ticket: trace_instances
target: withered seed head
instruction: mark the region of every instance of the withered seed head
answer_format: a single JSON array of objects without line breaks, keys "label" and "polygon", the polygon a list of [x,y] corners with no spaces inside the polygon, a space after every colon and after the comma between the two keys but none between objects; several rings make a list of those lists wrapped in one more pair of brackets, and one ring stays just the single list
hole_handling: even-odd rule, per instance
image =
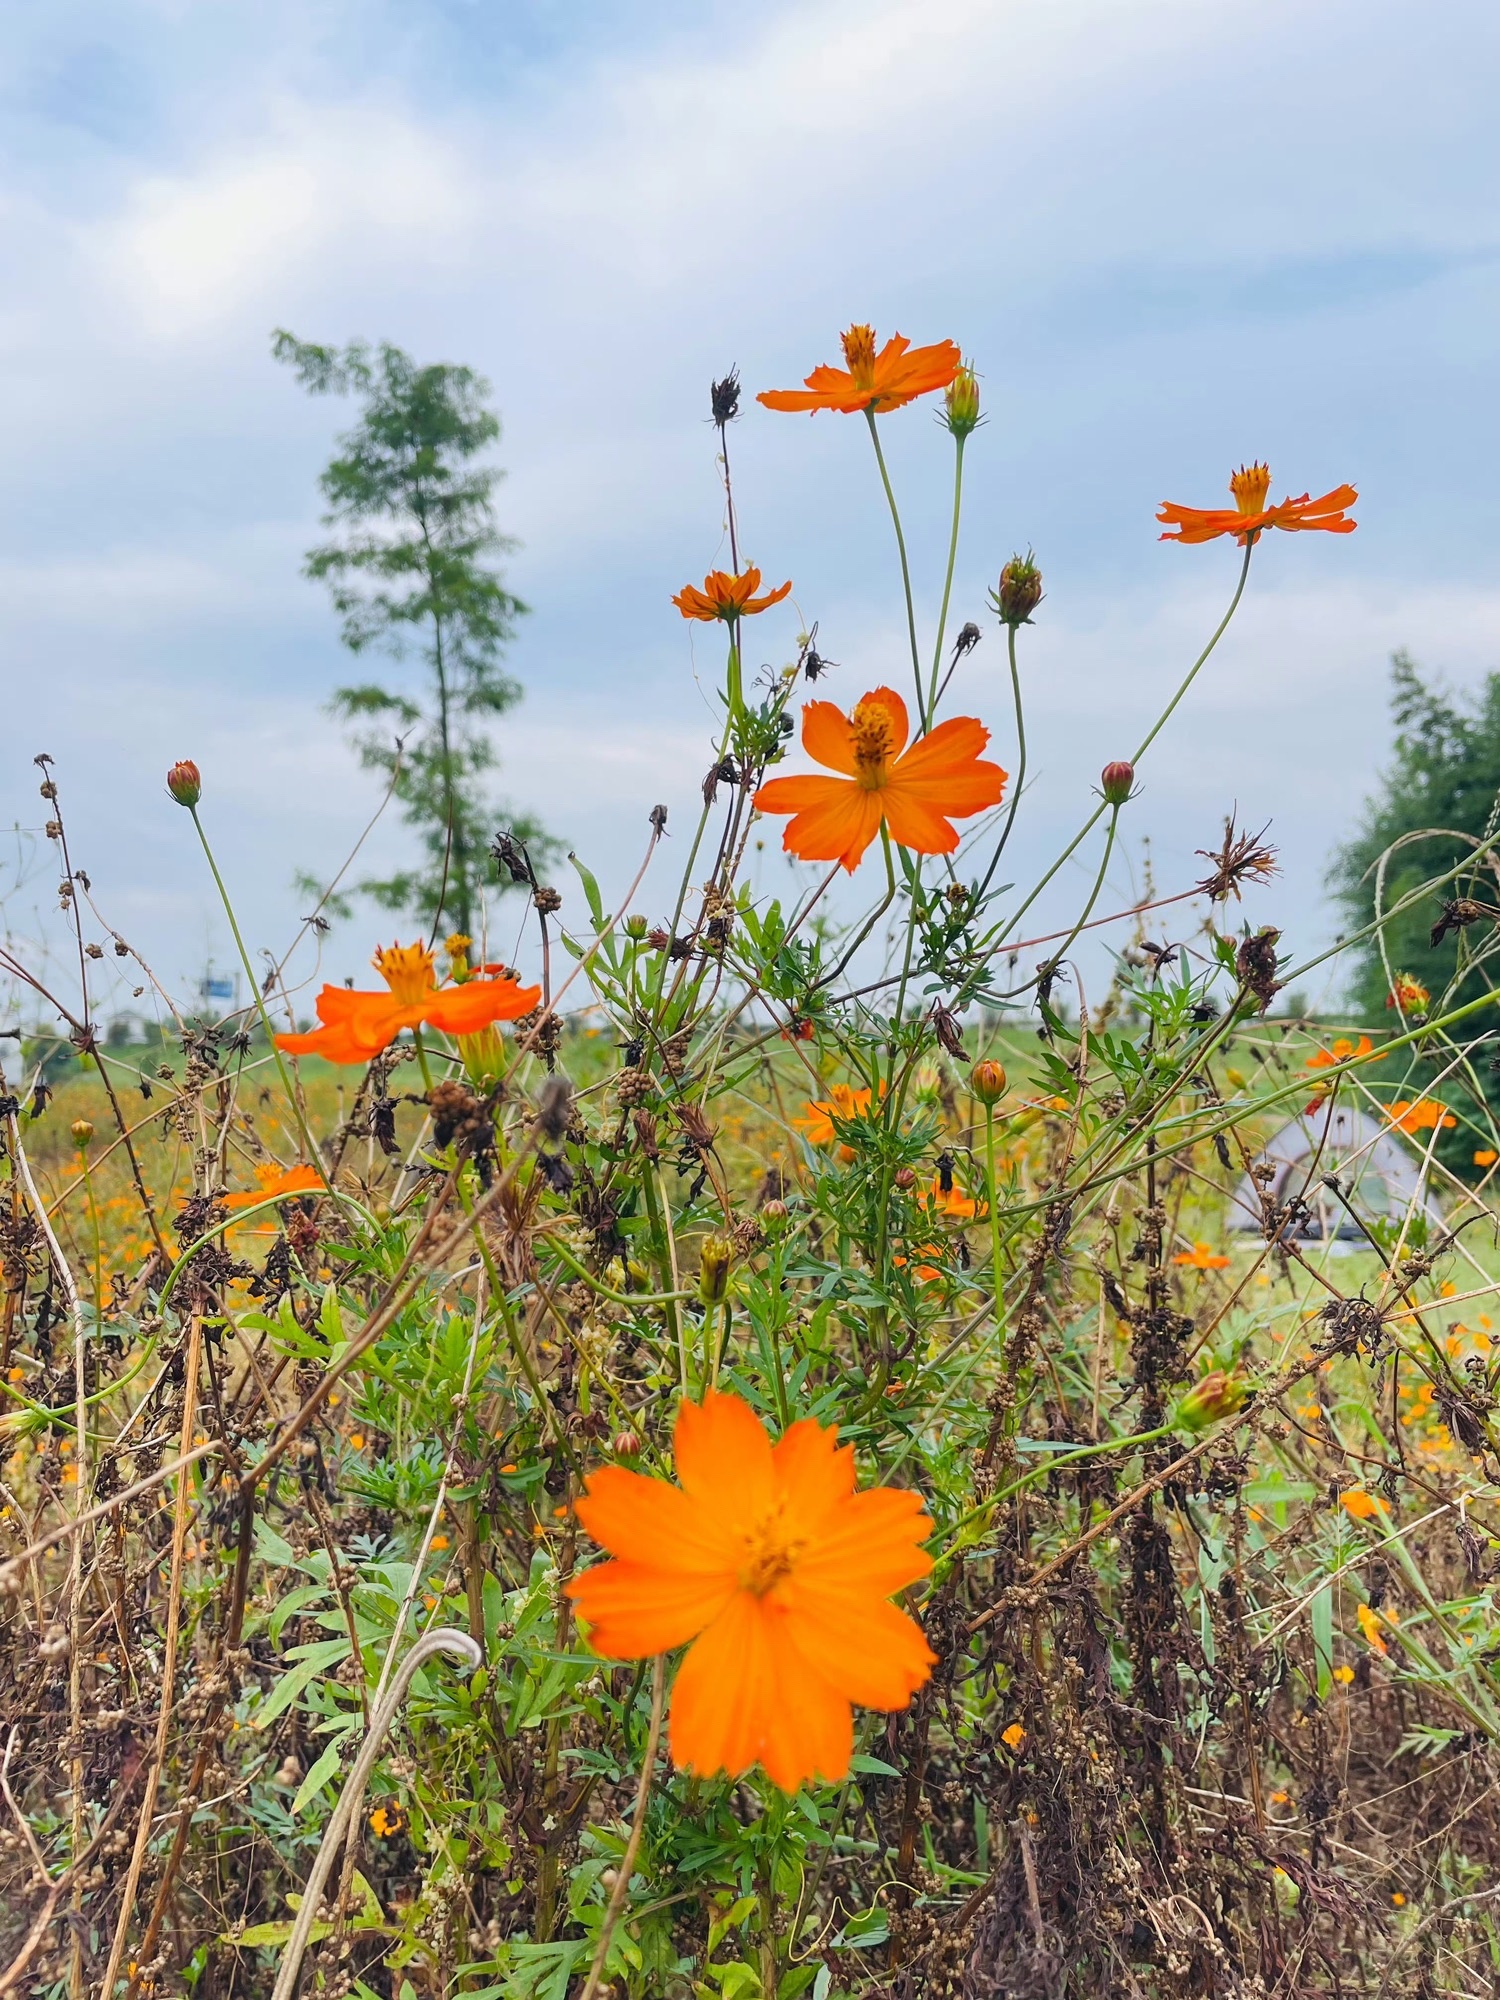
[{"label": "withered seed head", "polygon": [[571,1082],[565,1075],[555,1074],[548,1078],[538,1093],[536,1113],[536,1125],[543,1137],[555,1144],[564,1137],[569,1124],[573,1094]]}]

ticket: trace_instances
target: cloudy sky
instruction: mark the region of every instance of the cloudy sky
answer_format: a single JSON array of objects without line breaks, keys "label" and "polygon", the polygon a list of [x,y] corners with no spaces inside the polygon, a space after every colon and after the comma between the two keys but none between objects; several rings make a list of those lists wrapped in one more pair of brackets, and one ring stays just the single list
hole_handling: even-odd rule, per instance
[{"label": "cloudy sky", "polygon": [[[1159,544],[1152,512],[1163,497],[1218,505],[1232,464],[1267,456],[1278,492],[1358,485],[1358,534],[1272,538],[1232,634],[1148,762],[1114,889],[1127,899],[1149,852],[1158,886],[1180,887],[1232,804],[1282,845],[1285,876],[1255,907],[1310,950],[1334,932],[1322,877],[1387,748],[1387,656],[1400,645],[1462,687],[1500,663],[1500,593],[1494,577],[1498,13],[1478,0],[1401,0],[1269,0],[1247,9],[1183,0],[797,0],[404,0],[10,0],[3,10],[4,540],[0,552],[3,818],[24,830],[1,860],[6,921],[35,936],[55,880],[31,756],[55,757],[74,850],[106,912],[173,981],[191,981],[229,945],[162,769],[189,754],[204,767],[209,817],[253,944],[284,945],[302,907],[291,877],[337,866],[375,800],[323,704],[347,671],[330,608],[299,567],[319,528],[315,480],[347,411],[305,395],[268,354],[273,326],[313,339],[382,338],[486,373],[503,418],[503,524],[522,541],[509,580],[532,608],[510,662],[528,696],[500,733],[504,788],[623,886],[659,799],[682,825],[706,761],[714,655],[668,600],[726,556],[705,390],[732,363],[748,389],[797,383],[851,320],[964,345],[982,372],[989,422],[975,440],[954,615],[975,618],[1004,558],[1034,545],[1048,596],[1025,648],[1035,777],[1010,871],[1024,885],[1079,824],[1100,764],[1134,746],[1229,598],[1237,552]],[[780,663],[814,617],[843,701],[908,670],[890,531],[858,419],[773,417],[748,401],[732,441],[745,547],[794,597],[755,629],[760,657]],[[885,435],[930,619],[946,528],[950,446],[922,405],[888,419]],[[1002,647],[993,625],[955,689],[1013,763]],[[369,913],[332,936],[326,969],[355,971],[386,920]],[[773,833],[759,865],[768,888],[784,881]],[[377,864],[401,852],[394,825],[372,843]]]}]

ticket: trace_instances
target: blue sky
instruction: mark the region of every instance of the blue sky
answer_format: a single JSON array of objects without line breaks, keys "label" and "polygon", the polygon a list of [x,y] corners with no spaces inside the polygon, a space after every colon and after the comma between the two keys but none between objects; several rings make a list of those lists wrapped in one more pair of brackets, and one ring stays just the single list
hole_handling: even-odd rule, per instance
[{"label": "blue sky", "polygon": [[[1399,645],[1463,687],[1500,662],[1500,592],[1493,577],[1500,148],[1493,120],[1500,14],[1471,0],[1414,13],[1398,0],[1272,0],[1251,10],[1184,0],[873,0],[764,5],[158,0],[5,7],[0,404],[8,446],[0,593],[6,684],[0,752],[7,820],[38,826],[33,752],[55,756],[75,852],[106,912],[174,982],[228,946],[161,770],[182,754],[204,766],[213,827],[254,943],[281,946],[301,909],[292,874],[338,865],[373,796],[322,703],[346,673],[331,610],[298,568],[318,530],[315,480],[344,414],[271,364],[268,334],[385,338],[488,374],[504,421],[503,524],[522,540],[510,581],[533,608],[510,660],[528,695],[500,732],[504,787],[623,886],[658,798],[684,820],[707,757],[709,651],[668,599],[725,555],[705,388],[733,362],[750,390],[796,383],[856,317],[921,340],[956,337],[980,368],[990,421],[974,441],[954,615],[972,617],[1011,550],[1035,546],[1049,595],[1025,649],[1035,776],[1015,850],[1019,882],[1041,869],[1080,819],[1100,764],[1134,744],[1228,599],[1236,552],[1160,545],[1152,513],[1162,497],[1216,505],[1232,464],[1267,456],[1279,492],[1357,484],[1359,533],[1269,542],[1232,635],[1147,765],[1113,888],[1128,898],[1148,841],[1157,885],[1179,887],[1232,804],[1281,843],[1286,873],[1254,906],[1308,950],[1333,933],[1322,875],[1387,746],[1386,658]],[[799,619],[818,618],[843,700],[908,671],[888,523],[858,421],[772,417],[748,397],[732,446],[746,548],[795,598],[755,630],[764,659],[789,658]],[[885,428],[928,616],[947,526],[948,444],[919,406]],[[993,626],[954,689],[1013,763],[1001,644]],[[45,850],[26,884],[0,878],[13,931],[55,936]],[[326,969],[356,971],[387,920],[368,915],[333,934]],[[769,888],[784,880],[773,834],[759,865]],[[375,836],[376,863],[401,851],[394,825]]]}]

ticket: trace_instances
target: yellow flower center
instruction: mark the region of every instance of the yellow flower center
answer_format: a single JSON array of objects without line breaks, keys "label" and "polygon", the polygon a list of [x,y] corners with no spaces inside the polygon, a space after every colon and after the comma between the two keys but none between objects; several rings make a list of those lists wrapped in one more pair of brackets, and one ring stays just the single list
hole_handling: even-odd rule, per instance
[{"label": "yellow flower center", "polygon": [[841,338],[848,369],[857,387],[863,390],[874,390],[875,341],[873,328],[868,325],[857,325],[851,327]]},{"label": "yellow flower center", "polygon": [[882,703],[860,702],[851,715],[852,746],[857,769],[858,782],[867,789],[880,789],[886,784],[887,766],[895,748],[895,722],[889,710]]},{"label": "yellow flower center", "polygon": [[743,1537],[745,1555],[737,1574],[740,1587],[757,1597],[763,1597],[791,1574],[806,1545],[805,1539],[790,1535],[784,1518],[785,1502],[780,1502]]},{"label": "yellow flower center", "polygon": [[1268,465],[1258,462],[1247,468],[1243,466],[1230,477],[1230,489],[1241,515],[1255,515],[1264,511],[1270,487],[1270,474]]},{"label": "yellow flower center", "polygon": [[434,955],[423,944],[378,949],[373,961],[399,1005],[407,1008],[420,1006],[436,988]]}]

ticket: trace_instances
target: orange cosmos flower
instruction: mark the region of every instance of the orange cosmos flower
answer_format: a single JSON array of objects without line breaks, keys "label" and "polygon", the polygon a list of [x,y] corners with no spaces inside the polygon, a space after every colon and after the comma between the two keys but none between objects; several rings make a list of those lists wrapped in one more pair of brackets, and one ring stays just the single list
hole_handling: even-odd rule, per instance
[{"label": "orange cosmos flower", "polygon": [[834,1782],[846,1776],[852,1751],[852,1703],[897,1711],[927,1679],[934,1660],[918,1624],[887,1601],[892,1593],[928,1574],[932,1566],[920,1543],[932,1525],[917,1494],[885,1487],[855,1492],[854,1450],[836,1448],[836,1432],[808,1419],[793,1425],[774,1446],[758,1418],[739,1396],[709,1391],[702,1405],[682,1404],[674,1433],[678,1486],[613,1465],[592,1473],[575,1510],[588,1532],[617,1559],[595,1567],[567,1584],[597,1651],[609,1658],[644,1658],[692,1642],[676,1678],[669,1723],[672,1760],[698,1776],[739,1775],[757,1761],[786,1792],[817,1775]]},{"label": "orange cosmos flower", "polygon": [[1429,1129],[1449,1129],[1457,1127],[1457,1120],[1442,1102],[1427,1098],[1422,1098],[1415,1101],[1399,1100],[1387,1107],[1387,1115],[1397,1128],[1410,1135]]},{"label": "orange cosmos flower", "polygon": [[1473,1164],[1482,1168],[1487,1168],[1495,1165],[1500,1156],[1494,1149],[1486,1148],[1474,1151]]},{"label": "orange cosmos flower", "polygon": [[319,1055],[336,1064],[363,1064],[392,1042],[402,1030],[427,1023],[450,1035],[473,1035],[496,1022],[527,1015],[540,1001],[541,987],[520,987],[512,977],[471,977],[461,984],[438,987],[433,954],[425,945],[418,944],[377,949],[372,961],[386,982],[387,992],[355,990],[325,985],[314,1003],[321,1027],[309,1033],[277,1036],[277,1046],[290,1053]]},{"label": "orange cosmos flower", "polygon": [[1293,531],[1314,529],[1346,534],[1354,531],[1357,524],[1344,516],[1359,496],[1353,487],[1345,484],[1314,500],[1305,494],[1267,507],[1271,473],[1264,462],[1241,468],[1230,478],[1230,489],[1236,504],[1233,510],[1203,510],[1165,502],[1156,516],[1160,522],[1172,524],[1159,538],[1199,544],[1230,533],[1243,546],[1269,527]]},{"label": "orange cosmos flower", "polygon": [[919,1204],[932,1212],[962,1221],[972,1221],[980,1215],[980,1203],[964,1194],[955,1180],[944,1192],[941,1175],[936,1175],[929,1189],[918,1196]]},{"label": "orange cosmos flower", "polygon": [[272,1198],[282,1199],[310,1193],[319,1194],[325,1191],[325,1183],[313,1167],[302,1163],[286,1170],[278,1167],[274,1161],[257,1165],[254,1171],[258,1185],[255,1190],[223,1196],[224,1207],[231,1209],[250,1207]]},{"label": "orange cosmos flower", "polygon": [[1359,1486],[1347,1490],[1339,1496],[1340,1503],[1354,1520],[1368,1520],[1385,1511],[1384,1503]]},{"label": "orange cosmos flower", "polygon": [[[1344,1037],[1336,1038],[1331,1050],[1317,1050],[1305,1063],[1305,1068],[1318,1069],[1330,1067],[1350,1059],[1371,1057],[1375,1060],[1385,1059],[1374,1056],[1373,1045],[1368,1035],[1361,1035],[1357,1045]],[[1321,1088],[1306,1107],[1306,1115],[1314,1114],[1323,1108],[1328,1098],[1328,1090]]]},{"label": "orange cosmos flower", "polygon": [[1172,1258],[1173,1265],[1207,1271],[1228,1268],[1231,1260],[1228,1256],[1214,1253],[1206,1242],[1197,1241],[1191,1251],[1181,1252]]},{"label": "orange cosmos flower", "polygon": [[959,347],[950,340],[914,349],[903,335],[894,335],[877,354],[873,328],[856,324],[840,337],[848,369],[819,365],[805,380],[805,389],[761,392],[756,399],[770,409],[789,412],[833,410],[849,413],[889,411],[951,383],[963,362]]},{"label": "orange cosmos flower", "polygon": [[812,701],[803,706],[802,746],[820,763],[843,775],[772,778],[756,792],[753,804],[762,812],[794,814],[784,833],[783,848],[805,860],[836,860],[852,873],[884,821],[897,842],[922,854],[951,853],[960,839],[950,821],[991,808],[1001,801],[1008,775],[999,765],[980,759],[990,734],[976,718],[951,717],[907,748],[909,729],[907,705],[892,689],[880,687],[865,695],[847,718],[832,702]]},{"label": "orange cosmos flower", "polygon": [[[791,1122],[803,1131],[809,1144],[818,1147],[832,1145],[837,1137],[835,1121],[846,1122],[869,1112],[873,1094],[870,1088],[856,1089],[843,1083],[830,1085],[830,1099],[806,1103],[804,1115]],[[841,1158],[847,1163],[855,1158],[854,1148],[842,1143],[839,1148]]]},{"label": "orange cosmos flower", "polygon": [[1385,1642],[1377,1615],[1368,1604],[1360,1604],[1357,1608],[1357,1619],[1366,1640],[1373,1650],[1383,1656],[1388,1655],[1388,1648]]},{"label": "orange cosmos flower", "polygon": [[760,597],[755,596],[763,579],[759,568],[750,566],[738,576],[716,570],[705,577],[703,590],[687,585],[671,599],[684,618],[708,622],[719,620],[736,620],[743,616],[757,614],[785,598],[793,587],[790,581]]},{"label": "orange cosmos flower", "polygon": [[1388,1009],[1398,1008],[1405,1013],[1425,1013],[1430,1003],[1430,993],[1414,975],[1403,972],[1396,975],[1392,989],[1387,996],[1386,1005]]}]

